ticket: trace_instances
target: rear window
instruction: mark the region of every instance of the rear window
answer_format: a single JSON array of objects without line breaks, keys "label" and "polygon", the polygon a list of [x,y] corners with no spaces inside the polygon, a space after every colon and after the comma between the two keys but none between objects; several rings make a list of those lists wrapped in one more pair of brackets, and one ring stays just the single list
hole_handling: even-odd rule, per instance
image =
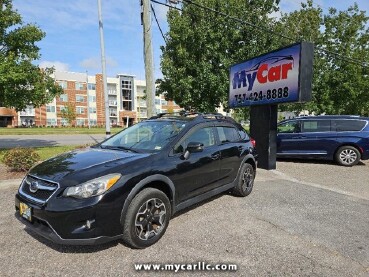
[{"label": "rear window", "polygon": [[240,141],[240,137],[239,133],[237,129],[233,127],[216,127],[221,143],[228,142],[233,142]]},{"label": "rear window", "polygon": [[366,125],[366,121],[360,120],[332,120],[332,129],[336,131],[361,131],[364,127]]}]

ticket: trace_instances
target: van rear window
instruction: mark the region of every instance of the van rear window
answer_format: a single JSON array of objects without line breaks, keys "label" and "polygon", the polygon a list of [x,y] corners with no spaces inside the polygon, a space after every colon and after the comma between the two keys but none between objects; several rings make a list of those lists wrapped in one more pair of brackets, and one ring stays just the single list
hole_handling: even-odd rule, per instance
[{"label": "van rear window", "polygon": [[364,127],[366,123],[366,121],[360,120],[332,120],[332,129],[338,131],[361,131]]}]

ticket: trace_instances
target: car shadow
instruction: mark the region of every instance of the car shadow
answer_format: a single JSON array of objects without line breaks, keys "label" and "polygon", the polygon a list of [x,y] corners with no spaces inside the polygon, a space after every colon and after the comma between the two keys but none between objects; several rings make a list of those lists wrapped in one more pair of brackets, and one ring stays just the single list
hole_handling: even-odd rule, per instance
[{"label": "car shadow", "polygon": [[[293,159],[279,158],[278,157],[277,162],[287,162],[291,163],[310,164],[326,164],[338,166],[342,166],[331,160],[307,159]],[[364,162],[360,161],[356,166],[366,166],[366,164]]]},{"label": "car shadow", "polygon": [[171,219],[173,219],[177,217],[181,216],[191,211],[207,204],[208,203],[213,201],[226,195],[228,195],[231,193],[226,191],[220,194],[214,196],[208,199],[202,201],[198,203],[192,205],[182,210],[181,210],[173,215]]}]

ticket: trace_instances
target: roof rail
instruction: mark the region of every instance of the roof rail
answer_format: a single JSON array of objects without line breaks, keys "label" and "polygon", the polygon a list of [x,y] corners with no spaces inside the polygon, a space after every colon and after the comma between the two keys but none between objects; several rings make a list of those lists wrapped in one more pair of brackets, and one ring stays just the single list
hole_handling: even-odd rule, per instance
[{"label": "roof rail", "polygon": [[166,117],[172,117],[176,116],[187,117],[196,117],[200,116],[204,119],[218,119],[216,120],[223,119],[227,119],[230,117],[225,116],[220,113],[205,113],[192,111],[188,111],[182,110],[182,111],[171,113],[160,113],[157,115],[150,118],[148,119],[156,119]]}]

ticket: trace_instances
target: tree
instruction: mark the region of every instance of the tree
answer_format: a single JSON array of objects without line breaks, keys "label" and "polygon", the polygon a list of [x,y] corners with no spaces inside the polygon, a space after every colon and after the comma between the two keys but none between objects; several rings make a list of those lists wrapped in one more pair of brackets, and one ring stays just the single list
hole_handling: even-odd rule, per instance
[{"label": "tree", "polygon": [[228,104],[229,67],[233,64],[263,53],[274,48],[274,38],[264,30],[272,27],[274,20],[267,15],[277,10],[278,1],[270,0],[265,1],[257,0],[231,0],[227,1],[217,0],[194,0],[193,2],[233,16],[259,26],[264,26],[263,30],[255,28],[220,14],[203,9],[187,1],[183,1],[182,12],[173,9],[168,12],[169,31],[166,35],[167,44],[162,48],[161,67],[164,78],[157,81],[159,93],[164,93],[167,99],[173,100],[184,108],[212,112],[222,103],[226,108]]},{"label": "tree", "polygon": [[369,66],[367,62],[369,59],[369,37],[368,18],[363,10],[361,12],[356,4],[344,11],[337,12],[337,10],[331,8],[325,16],[320,8],[314,8],[312,1],[308,1],[307,4],[302,4],[302,9],[288,14],[283,15],[279,23],[279,29],[284,31],[289,37],[295,37],[301,40],[314,42],[315,46],[314,71],[313,82],[312,101],[305,104],[291,104],[278,106],[283,110],[298,111],[305,109],[320,114],[324,113],[329,114],[354,114],[369,115],[369,80],[368,76]]},{"label": "tree", "polygon": [[21,110],[31,103],[36,107],[49,102],[56,96],[62,93],[62,89],[55,84],[54,80],[50,76],[53,72],[53,68],[41,69],[32,63],[40,58],[39,49],[36,43],[42,39],[45,35],[38,27],[32,24],[24,24],[20,15],[13,8],[11,0],[2,0],[0,4],[0,104],[7,107],[13,107],[17,110]]},{"label": "tree", "polygon": [[73,104],[69,103],[64,106],[64,109],[61,110],[61,115],[63,119],[66,119],[69,125],[73,125],[73,124],[76,119],[76,113],[75,106]]}]

